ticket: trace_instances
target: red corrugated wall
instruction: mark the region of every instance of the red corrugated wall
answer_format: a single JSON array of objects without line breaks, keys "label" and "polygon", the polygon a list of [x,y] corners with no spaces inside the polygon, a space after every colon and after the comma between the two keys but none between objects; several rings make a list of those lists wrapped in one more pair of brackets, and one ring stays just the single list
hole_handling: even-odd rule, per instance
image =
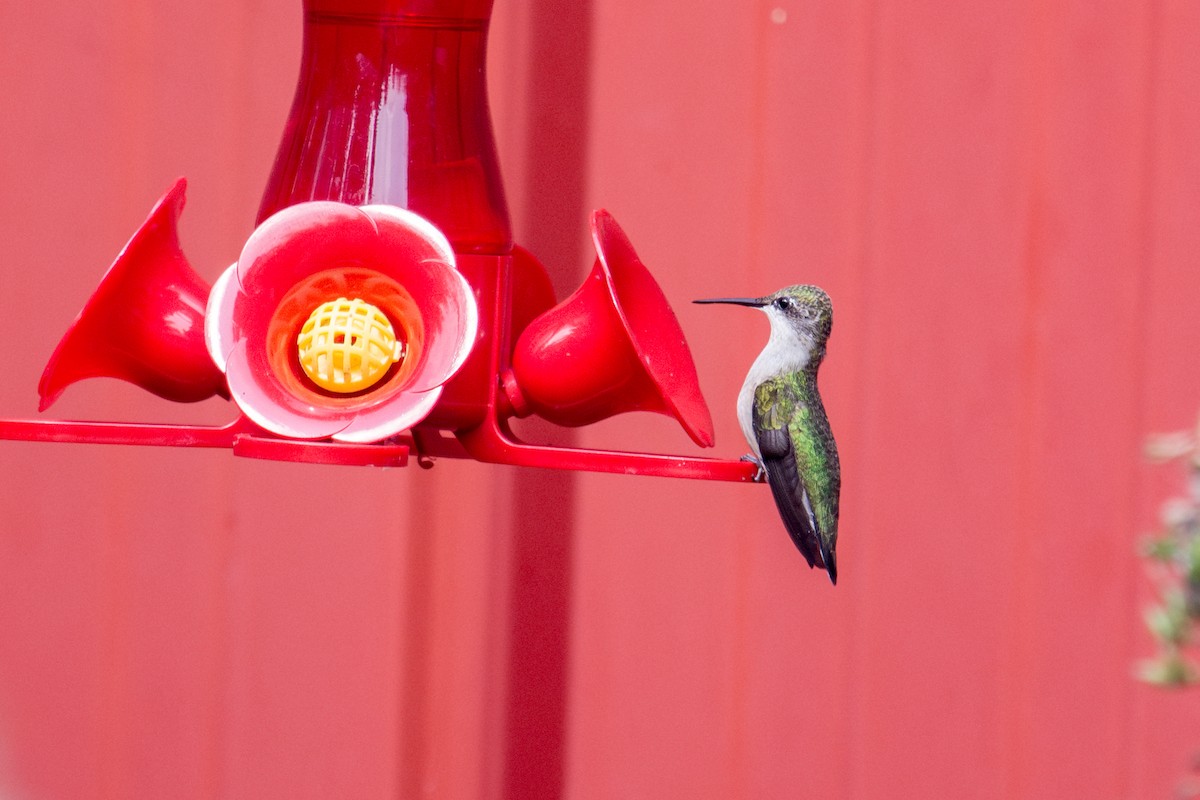
[{"label": "red corrugated wall", "polygon": [[[819,282],[834,296],[837,320],[822,383],[845,465],[839,586],[806,569],[780,526],[765,487],[528,471],[444,461],[431,471],[334,468],[246,461],[224,453],[0,442],[0,796],[16,798],[1118,798],[1168,798],[1200,747],[1200,693],[1166,695],[1131,680],[1134,660],[1152,652],[1139,613],[1149,594],[1134,547],[1181,476],[1144,467],[1138,452],[1145,433],[1190,425],[1200,404],[1200,6],[1181,0],[1136,3],[582,0],[497,0],[491,50],[492,105],[516,231],[553,269],[561,297],[589,267],[586,212],[602,205],[615,213],[671,298],[693,348],[724,456],[744,452],[731,407],[743,373],[766,337],[765,320],[748,310],[690,306],[693,297],[763,293],[792,282]],[[39,370],[107,264],[174,176],[190,177],[182,244],[207,280],[234,259],[252,224],[298,71],[300,12],[295,0],[134,0],[41,5],[0,0],[0,339],[5,357],[0,416],[34,416]],[[218,422],[231,413],[221,400],[180,408],[112,380],[75,385],[51,411],[58,417]],[[577,433],[583,443],[688,451],[685,433],[664,417],[628,415]]]}]

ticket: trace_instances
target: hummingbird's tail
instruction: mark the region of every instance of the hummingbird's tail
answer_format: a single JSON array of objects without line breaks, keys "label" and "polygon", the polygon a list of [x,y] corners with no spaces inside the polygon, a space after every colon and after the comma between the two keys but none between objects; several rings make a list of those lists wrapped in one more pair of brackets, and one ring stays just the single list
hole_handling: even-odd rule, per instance
[{"label": "hummingbird's tail", "polygon": [[832,548],[827,546],[822,542],[820,546],[820,551],[828,574],[833,585],[837,584],[837,569],[835,552]]}]

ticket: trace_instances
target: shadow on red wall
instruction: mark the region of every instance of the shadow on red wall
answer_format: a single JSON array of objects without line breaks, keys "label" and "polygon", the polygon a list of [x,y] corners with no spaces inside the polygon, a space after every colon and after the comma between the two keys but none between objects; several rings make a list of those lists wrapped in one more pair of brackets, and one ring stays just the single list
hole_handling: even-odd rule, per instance
[{"label": "shadow on red wall", "polygon": [[[563,797],[573,538],[576,481],[573,473],[544,470],[519,470],[514,482],[512,577],[503,796],[507,798],[543,798],[550,800]],[[559,297],[577,284],[576,263],[586,232],[585,194],[587,169],[586,132],[588,123],[591,51],[591,1],[538,0],[532,8],[530,41],[536,44],[532,54],[527,156],[531,171],[525,196],[517,199],[528,231],[521,242],[549,266]]]}]

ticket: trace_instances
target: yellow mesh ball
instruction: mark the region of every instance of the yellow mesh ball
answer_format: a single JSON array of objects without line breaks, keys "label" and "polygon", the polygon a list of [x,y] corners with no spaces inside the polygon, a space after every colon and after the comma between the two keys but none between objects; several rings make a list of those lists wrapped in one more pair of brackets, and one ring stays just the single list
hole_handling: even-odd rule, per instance
[{"label": "yellow mesh ball", "polygon": [[403,358],[404,344],[397,339],[391,322],[378,307],[357,298],[349,300],[343,297],[321,305],[310,314],[297,339],[300,363],[306,375],[322,389],[339,393],[357,392],[374,385],[386,374],[391,365]]}]

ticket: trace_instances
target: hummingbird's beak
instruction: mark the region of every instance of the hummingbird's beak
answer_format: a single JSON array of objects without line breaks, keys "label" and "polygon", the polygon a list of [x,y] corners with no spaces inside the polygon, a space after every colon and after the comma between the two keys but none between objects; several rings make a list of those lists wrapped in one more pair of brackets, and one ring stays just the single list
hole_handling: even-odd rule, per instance
[{"label": "hummingbird's beak", "polygon": [[696,304],[731,304],[752,307],[761,307],[766,304],[764,298],[715,298],[713,299],[701,299],[692,301]]}]

